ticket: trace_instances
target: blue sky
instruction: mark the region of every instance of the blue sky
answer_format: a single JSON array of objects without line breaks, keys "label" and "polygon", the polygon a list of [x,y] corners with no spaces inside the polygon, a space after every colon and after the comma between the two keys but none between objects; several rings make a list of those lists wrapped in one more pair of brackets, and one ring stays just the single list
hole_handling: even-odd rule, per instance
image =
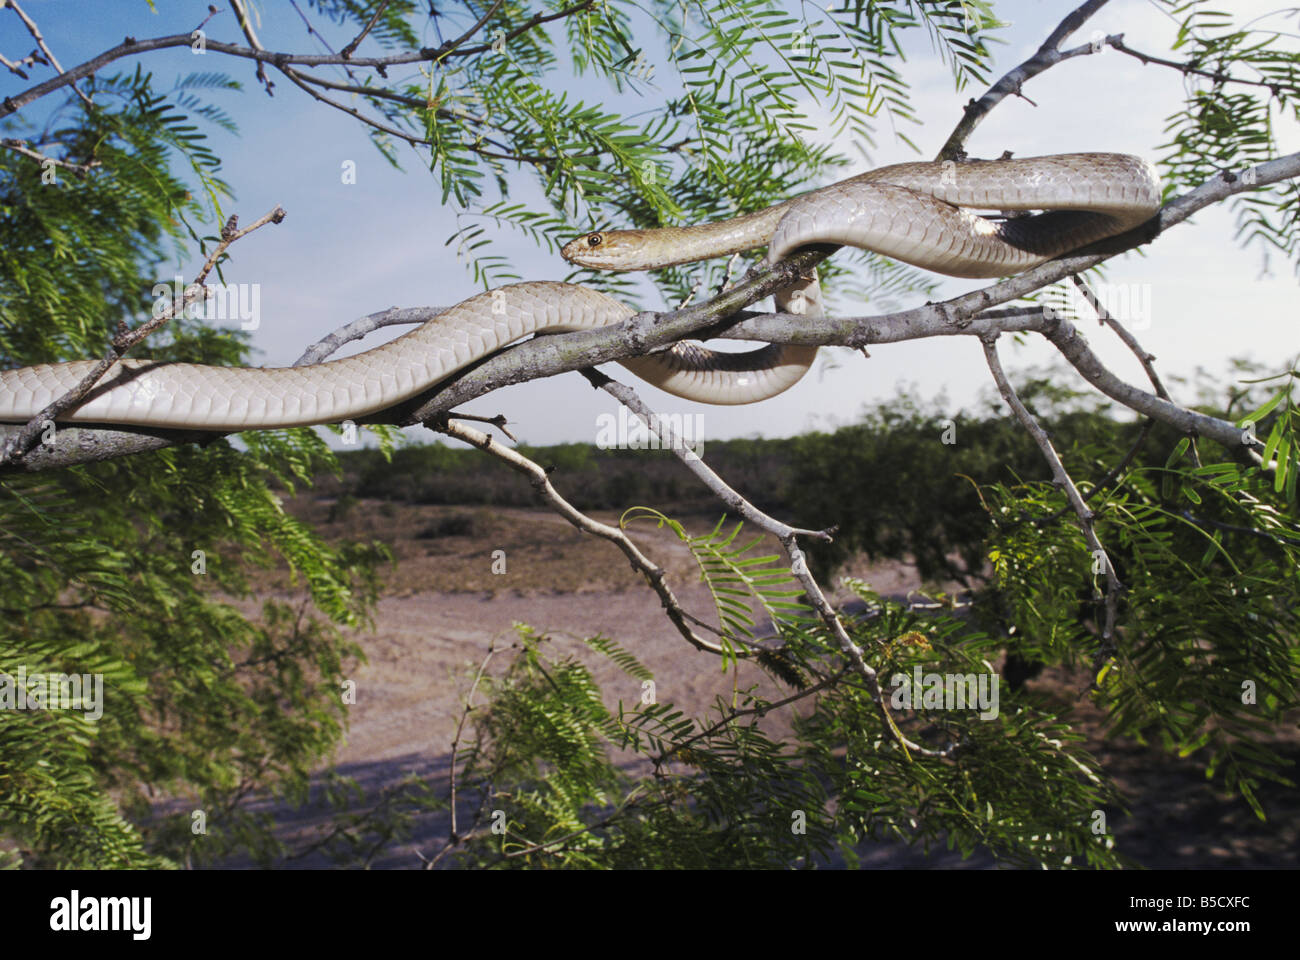
[{"label": "blue sky", "polygon": [[[130,70],[140,61],[161,81],[198,70],[220,70],[244,82],[244,92],[213,95],[240,123],[238,138],[215,130],[211,140],[237,196],[233,209],[246,223],[281,203],[289,217],[235,244],[225,279],[261,285],[262,325],[254,337],[259,363],[284,366],[323,334],[363,314],[388,307],[454,303],[480,290],[445,241],[458,225],[422,159],[410,148],[399,149],[405,172],[394,170],[372,147],[360,123],[311,99],[272,70],[276,95],[269,99],[258,85],[250,62],[178,49],[120,61],[108,70]],[[1238,248],[1227,208],[1203,212],[1150,246],[1146,255],[1112,261],[1110,281],[1147,292],[1151,324],[1138,334],[1167,379],[1191,374],[1198,365],[1221,373],[1226,357],[1247,354],[1279,370],[1300,352],[1296,280],[1290,265],[1275,259],[1265,275],[1259,250]],[[1157,158],[1167,115],[1176,109],[1184,82],[1177,73],[1109,52],[1064,63],[1032,81],[1026,92],[1034,101],[1008,100],[983,123],[967,146],[973,156],[996,156],[1009,149],[1021,156],[1074,151],[1116,151]],[[979,345],[971,338],[873,347],[871,360],[837,350],[793,390],[762,404],[743,407],[694,406],[640,384],[644,397],[664,412],[703,412],[706,439],[759,435],[781,436],[853,421],[864,405],[906,389],[928,400],[945,393],[951,414],[972,409],[989,382]],[[158,0],[155,14],[143,0],[24,0],[65,69],[132,35],[142,37],[188,32],[206,14],[207,2]],[[502,390],[464,408],[482,414],[506,413],[520,439],[534,443],[595,440],[598,416],[617,407],[575,373]],[[972,91],[955,92],[950,75],[919,34],[904,71],[925,126],[908,133],[929,157],[942,145]],[[1082,43],[1096,30],[1125,34],[1129,46],[1167,56],[1175,24],[1151,0],[1113,0],[1074,40]],[[1027,58],[1074,3],[1022,0],[997,6],[1011,25],[996,52],[995,76]],[[319,50],[287,0],[260,0],[260,35],[272,49]],[[563,279],[568,266],[519,235],[501,234],[499,245],[525,279]],[[1119,375],[1143,384],[1142,372],[1124,348],[1088,324],[1089,341]],[[885,128],[869,165],[863,160],[843,174],[919,157]],[[28,51],[32,43],[10,12],[0,10],[0,51],[13,58]],[[1053,359],[1052,349],[1034,341],[1017,348],[1005,340],[1004,357],[1012,371]],[[206,28],[213,38],[242,42],[229,9],[223,10]],[[337,50],[352,37],[316,16],[313,23]],[[1276,10],[1278,1],[1237,0],[1228,7],[1253,14]],[[1300,149],[1294,124],[1278,127],[1284,151]],[[980,281],[946,280],[941,293],[949,296],[982,285]],[[530,178],[522,174],[511,184],[520,200],[537,195]],[[27,86],[7,71],[0,80],[0,96]],[[341,183],[341,165],[350,159],[358,167],[356,184]],[[607,91],[583,87],[582,96],[599,100]],[[856,144],[840,141],[837,148],[856,158]],[[176,266],[191,277],[196,263]],[[611,375],[632,377],[611,365]]]}]

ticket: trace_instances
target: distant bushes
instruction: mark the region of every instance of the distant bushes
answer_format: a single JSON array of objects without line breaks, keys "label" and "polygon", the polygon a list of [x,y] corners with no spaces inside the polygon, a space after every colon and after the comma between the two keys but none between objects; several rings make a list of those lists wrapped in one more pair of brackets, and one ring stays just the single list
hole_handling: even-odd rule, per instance
[{"label": "distant bushes", "polygon": [[[824,577],[858,551],[874,559],[912,558],[924,579],[965,581],[982,566],[989,519],[977,486],[1048,479],[1048,470],[1037,447],[1014,419],[993,404],[972,412],[924,410],[903,396],[872,411],[857,425],[785,439],[743,439],[708,442],[704,455],[712,468],[760,508],[796,525],[813,528],[839,525],[833,543],[808,545],[815,572]],[[344,477],[340,495],[420,504],[531,507],[539,504],[534,489],[504,464],[475,450],[429,445],[398,450],[389,464],[377,450],[341,453]],[[578,509],[620,511],[635,505],[651,505],[675,515],[722,511],[720,503],[666,450],[604,450],[584,443],[518,448],[549,470],[553,483]],[[1138,423],[1113,421],[1105,408],[1082,408],[1077,395],[1044,378],[1020,385],[1021,397],[1049,428],[1058,451],[1081,483],[1096,481],[1122,457],[1138,430]],[[1161,465],[1177,438],[1169,430],[1156,430],[1139,461]]]},{"label": "distant bushes", "polygon": [[[339,454],[344,473],[343,495],[417,504],[532,507],[539,503],[533,489],[508,467],[478,451],[433,445],[396,450],[390,464],[374,449]],[[567,499],[582,510],[622,510],[637,504],[671,505],[676,510],[690,512],[717,508],[717,500],[691,476],[670,452],[653,450],[604,450],[582,444],[566,444],[547,447],[520,446],[519,451],[549,469],[552,480]],[[792,472],[790,440],[736,440],[709,443],[705,451],[710,464],[740,490],[770,510],[789,505],[785,497]]]},{"label": "distant bushes", "polygon": [[[873,411],[863,423],[828,433],[806,434],[790,440],[789,523],[815,528],[834,522],[839,528],[832,544],[810,544],[808,551],[816,573],[827,574],[859,550],[874,558],[913,558],[923,579],[964,581],[983,566],[989,519],[976,486],[1048,479],[1048,469],[1040,451],[1018,422],[1008,416],[943,415],[922,411],[903,401]],[[1075,410],[1048,417],[1056,448],[1080,481],[1097,480],[1119,459],[1139,428],[1137,424],[1118,423],[1101,413]],[[1025,399],[1032,405],[1033,389],[1025,388]]]}]

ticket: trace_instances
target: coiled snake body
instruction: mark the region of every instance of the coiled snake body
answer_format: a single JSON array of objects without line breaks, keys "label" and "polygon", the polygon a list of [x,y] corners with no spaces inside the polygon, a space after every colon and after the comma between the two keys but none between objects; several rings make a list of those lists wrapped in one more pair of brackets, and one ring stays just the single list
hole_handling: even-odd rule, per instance
[{"label": "coiled snake body", "polygon": [[[768,246],[767,260],[774,263],[801,246],[816,243],[849,244],[931,270],[959,277],[998,277],[1013,274],[1090,243],[1128,230],[1150,218],[1159,207],[1159,179],[1148,163],[1128,155],[1084,153],[1013,160],[902,164],[881,168],[743,217],[696,226],[592,233],[571,242],[562,250],[566,260],[595,269],[646,270]],[[634,312],[611,297],[579,285],[536,281],[509,285],[470,298],[391,342],[354,356],[296,368],[250,368],[124,360],[111,369],[80,406],[63,414],[59,420],[224,431],[337,422],[382,410],[418,394],[480,358],[530,333],[567,331],[622,322]],[[816,347],[773,345],[744,354],[723,354],[680,343],[667,352],[618,361],[644,379],[688,400],[725,404],[755,402],[780,393],[799,380],[813,362]],[[93,364],[89,360],[0,371],[0,422],[25,422],[75,386]],[[778,308],[820,316],[820,293],[815,277],[798,282],[776,296]],[[1046,212],[994,221],[974,214],[974,210]]]}]

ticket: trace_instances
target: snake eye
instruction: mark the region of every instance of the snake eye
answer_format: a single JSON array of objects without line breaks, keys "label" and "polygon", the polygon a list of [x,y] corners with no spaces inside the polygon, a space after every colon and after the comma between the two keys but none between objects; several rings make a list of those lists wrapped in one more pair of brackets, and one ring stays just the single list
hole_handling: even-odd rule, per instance
[{"label": "snake eye", "polygon": [[602,241],[602,237],[600,233],[592,233],[587,238],[588,245],[591,247],[595,247],[600,245]]}]

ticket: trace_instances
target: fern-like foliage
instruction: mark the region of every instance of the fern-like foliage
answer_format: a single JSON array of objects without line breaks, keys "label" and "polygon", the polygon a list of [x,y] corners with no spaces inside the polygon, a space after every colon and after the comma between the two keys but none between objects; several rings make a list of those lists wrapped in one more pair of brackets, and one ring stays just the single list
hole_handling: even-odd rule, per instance
[{"label": "fern-like foliage", "polygon": [[[864,150],[875,145],[881,123],[905,143],[917,122],[901,64],[902,36],[924,31],[960,86],[985,77],[989,39],[1000,25],[988,4],[947,0],[902,0],[886,3],[850,2],[826,8],[810,5],[794,10],[773,0],[658,0],[649,4],[610,2],[572,9],[558,0],[542,5],[541,16],[569,12],[548,29],[515,30],[534,13],[528,4],[511,0],[495,6],[482,35],[503,37],[501,44],[473,58],[451,58],[404,90],[409,105],[376,93],[365,101],[393,125],[430,141],[431,167],[462,221],[452,243],[484,287],[516,277],[506,257],[490,248],[496,237],[482,230],[483,218],[512,223],[552,251],[589,226],[644,226],[715,219],[787,199],[846,161],[807,135],[824,128],[851,134]],[[548,210],[511,201],[506,176],[517,171],[535,174]],[[583,78],[583,96],[555,89],[554,78],[569,67]],[[664,298],[681,299],[681,272],[664,272],[656,281]],[[922,290],[925,280],[913,271],[895,268],[889,274],[899,289]],[[627,282],[609,274],[582,275],[584,282],[625,294]],[[830,267],[831,285],[842,270]]]},{"label": "fern-like foliage", "polygon": [[777,555],[754,555],[749,553],[764,540],[761,535],[743,543],[735,543],[744,523],[737,522],[727,530],[727,516],[723,516],[709,533],[691,536],[681,523],[652,508],[636,507],[625,512],[620,519],[621,528],[639,520],[651,520],[659,527],[668,527],[689,547],[715,605],[728,655],[734,655],[734,643],[755,639],[755,614],[759,609],[768,616],[778,633],[789,624],[809,620],[814,613],[808,605],[792,598],[803,596],[803,589],[790,586],[796,582],[788,567],[780,566]]},{"label": "fern-like foliage", "polygon": [[[247,435],[241,452],[227,441],[0,482],[0,674],[98,674],[104,684],[104,713],[97,721],[68,710],[0,710],[0,840],[26,866],[97,868],[208,862],[236,846],[275,854],[267,824],[238,811],[239,800],[255,788],[302,794],[313,767],[329,755],[345,728],[339,685],[360,655],[333,624],[364,625],[377,590],[375,568],[388,554],[376,545],[329,546],[284,510],[280,495],[337,466],[323,442],[309,429]],[[220,161],[206,143],[204,126],[231,127],[230,116],[205,98],[239,88],[221,74],[191,74],[161,94],[143,68],[126,75],[98,75],[86,84],[98,106],[83,112],[75,96],[37,123],[18,113],[6,123],[6,134],[27,137],[49,156],[87,167],[83,176],[58,167],[52,183],[37,160],[0,150],[0,364],[15,365],[102,355],[118,324],[149,316],[154,284],[172,280],[162,264],[189,244],[204,245],[205,223],[220,223],[229,189],[219,177]],[[149,346],[153,358],[223,364],[246,362],[242,337],[179,316]],[[277,566],[305,586],[309,602],[293,609],[272,603],[255,624],[229,603],[266,589]],[[191,833],[189,814],[140,830],[123,818],[142,820],[159,791],[195,796],[211,822],[206,836]]]},{"label": "fern-like foliage", "polygon": [[[905,757],[887,742],[879,711],[864,686],[850,675],[828,683],[794,720],[795,739],[774,737],[763,718],[778,707],[751,687],[716,705],[708,717],[694,717],[667,702],[605,708],[588,669],[553,651],[549,640],[518,624],[521,645],[514,661],[486,687],[489,699],[458,777],[473,798],[473,827],[453,847],[453,863],[483,867],[785,868],[855,861],[875,841],[891,839],[927,850],[942,843],[968,856],[981,849],[1011,864],[1059,868],[1121,865],[1113,839],[1092,833],[1096,810],[1119,807],[1114,793],[1065,720],[1026,701],[1002,701],[1002,712],[991,723],[959,709],[899,717],[911,736],[960,739],[964,748],[950,760]],[[926,668],[967,673],[991,669],[981,655],[988,636],[953,618],[922,618],[858,586],[873,613],[848,622],[854,641],[879,654],[882,677],[925,663]],[[837,658],[812,624],[789,638],[802,655],[819,650],[814,667],[826,672]],[[630,775],[627,754],[651,764],[651,775]]]},{"label": "fern-like foliage", "polygon": [[[1235,171],[1277,156],[1279,119],[1300,120],[1300,52],[1294,32],[1287,28],[1284,9],[1243,23],[1244,18],[1205,0],[1160,0],[1176,30],[1172,48],[1186,65],[1199,73],[1185,73],[1186,98],[1181,108],[1166,120],[1170,141],[1163,145],[1166,182],[1175,188],[1201,183],[1221,170]],[[1238,240],[1258,245],[1266,266],[1273,251],[1293,261],[1295,269],[1300,272],[1300,228],[1296,227],[1300,205],[1300,186],[1290,180],[1233,197]]]},{"label": "fern-like foliage", "polygon": [[[1270,478],[1234,462],[1191,463],[1186,440],[1176,443],[1165,463],[1136,467],[1096,505],[1097,531],[1124,586],[1119,609],[1119,634],[1112,660],[1099,672],[1099,699],[1107,706],[1112,734],[1150,738],[1183,756],[1202,753],[1208,776],[1222,775],[1225,788],[1240,794],[1262,820],[1267,815],[1255,793],[1263,779],[1288,784],[1287,761],[1265,742],[1269,731],[1296,708],[1295,651],[1300,628],[1296,573],[1300,568],[1300,529],[1289,494]],[[987,494],[996,532],[990,557],[994,565],[993,587],[1017,633],[1014,646],[1021,655],[1040,662],[1086,665],[1101,646],[1105,582],[1075,525],[1041,522],[1064,508],[1064,498],[1044,484],[1029,484],[1015,488],[996,484]]]}]

